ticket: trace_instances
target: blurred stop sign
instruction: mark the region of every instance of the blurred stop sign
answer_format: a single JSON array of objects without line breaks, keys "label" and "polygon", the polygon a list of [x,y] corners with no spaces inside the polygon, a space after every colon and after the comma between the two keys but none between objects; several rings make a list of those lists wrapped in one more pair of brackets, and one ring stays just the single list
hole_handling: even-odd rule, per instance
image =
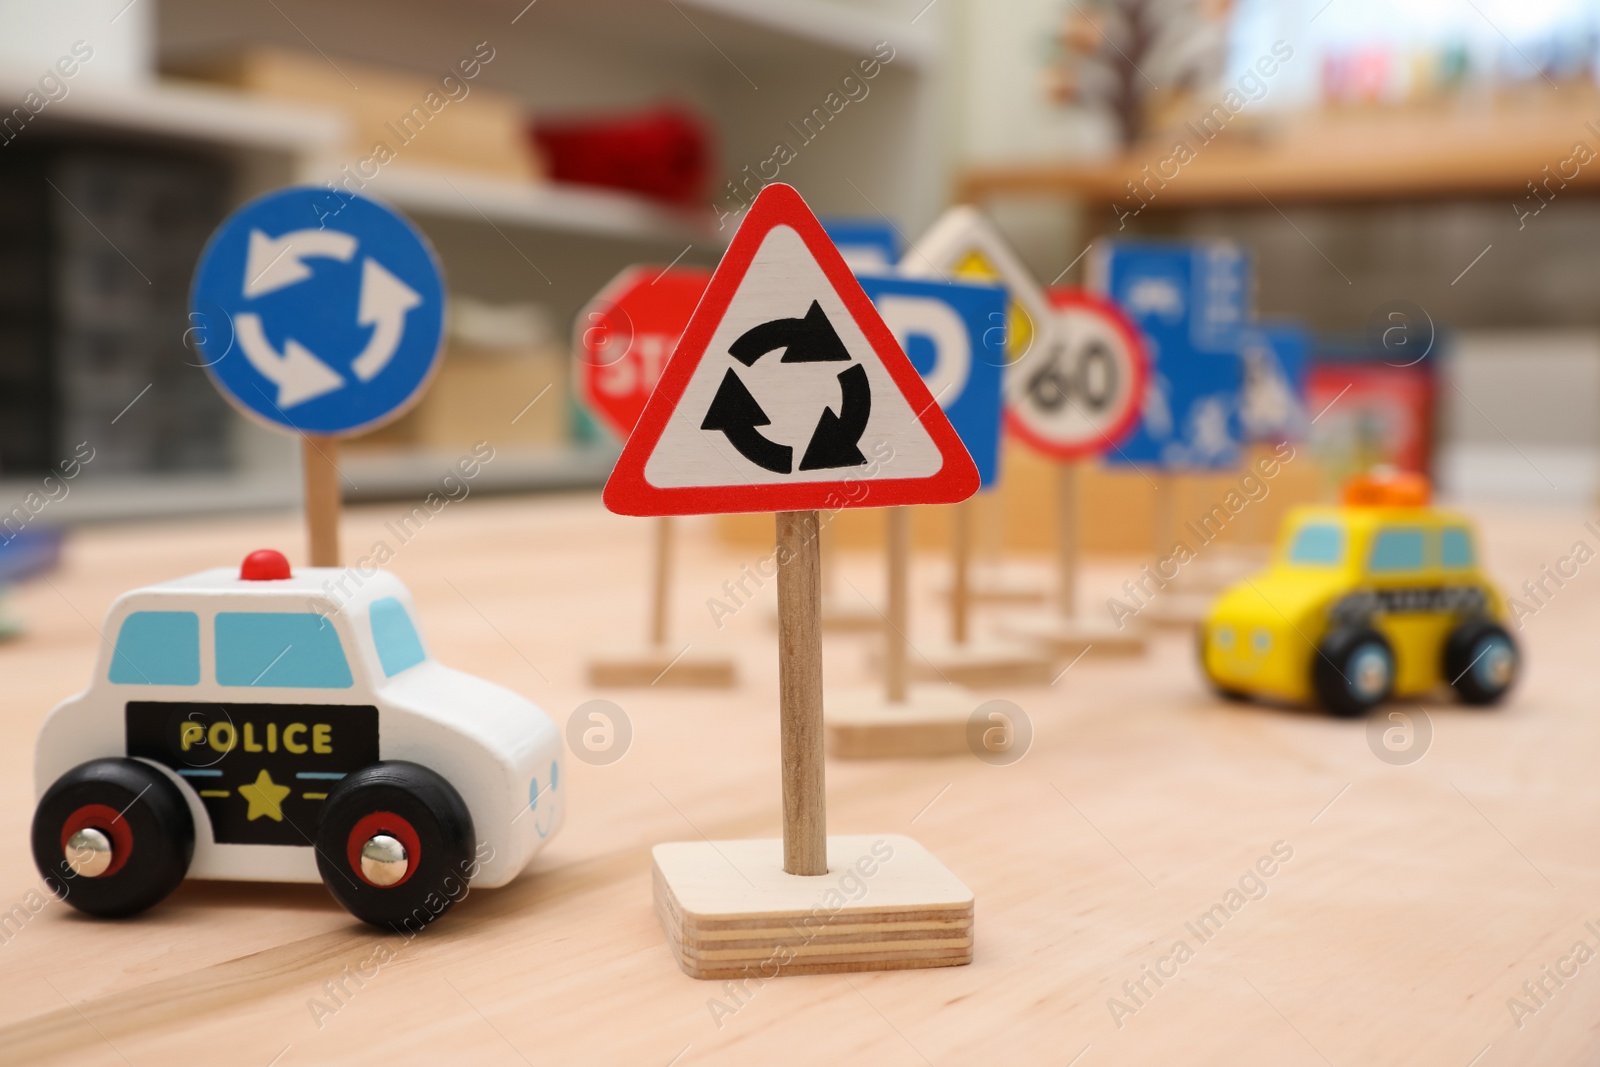
[{"label": "blurred stop sign", "polygon": [[574,346],[579,393],[590,411],[620,438],[628,438],[711,277],[711,271],[687,266],[666,270],[648,265],[625,268],[579,315],[575,325]]}]

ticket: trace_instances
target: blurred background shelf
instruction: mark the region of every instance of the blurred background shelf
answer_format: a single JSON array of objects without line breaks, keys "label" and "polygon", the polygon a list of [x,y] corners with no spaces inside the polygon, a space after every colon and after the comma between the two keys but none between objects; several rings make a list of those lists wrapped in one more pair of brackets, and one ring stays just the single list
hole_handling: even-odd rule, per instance
[{"label": "blurred background shelf", "polygon": [[1193,146],[1199,140],[1190,129],[1178,128],[1167,139],[1153,134],[1148,143],[1099,163],[984,166],[965,170],[960,183],[963,198],[976,201],[1003,195],[1063,195],[1134,210],[1146,202],[1153,213],[1200,206],[1277,202],[1322,203],[1388,202],[1437,198],[1503,196],[1519,201],[1552,172],[1555,178],[1543,195],[1600,191],[1600,168],[1569,164],[1564,175],[1553,170],[1569,156],[1574,138],[1600,139],[1600,95],[1574,87],[1552,99],[1481,107],[1439,106],[1411,109],[1353,108],[1316,115],[1287,117],[1227,131],[1218,141],[1197,147],[1195,158],[1181,165],[1172,161],[1172,145],[1179,136]]},{"label": "blurred background shelf", "polygon": [[464,172],[453,173],[434,169],[394,167],[384,171],[370,183],[370,192],[405,211],[460,220],[641,241],[719,243],[710,211],[673,210],[637,196],[612,191],[550,182],[522,182]]},{"label": "blurred background shelf", "polygon": [[[141,136],[220,146],[260,149],[306,157],[335,150],[348,136],[348,122],[334,109],[284,104],[242,94],[192,86],[154,83],[114,87],[90,84],[70,92],[63,99],[51,102],[40,115],[41,124],[59,134],[73,136]],[[15,67],[0,76],[0,99],[22,100],[37,84],[19,78]]]},{"label": "blurred background shelf", "polygon": [[[0,99],[23,100],[77,40],[94,50],[20,132],[9,130],[0,183],[28,190],[0,215],[10,293],[0,310],[0,501],[20,495],[87,437],[100,451],[69,498],[51,509],[52,522],[294,505],[298,471],[295,445],[223,409],[187,349],[186,280],[206,233],[235,205],[286,183],[331,184],[386,200],[409,215],[434,245],[451,288],[446,354],[431,392],[401,421],[347,447],[352,500],[422,494],[478,439],[498,449],[476,489],[532,491],[602,484],[616,447],[571,402],[568,346],[574,316],[604,284],[630,263],[712,264],[734,228],[728,223],[757,186],[735,190],[787,139],[799,152],[782,170],[821,211],[855,216],[889,210],[910,229],[925,225],[945,199],[945,138],[937,117],[944,11],[898,0],[834,3],[827,0],[538,0],[537,4],[282,0],[266,5],[220,6],[193,0],[68,0],[47,8],[0,0]],[[551,179],[534,146],[535,122],[640,114],[667,106],[701,121],[715,149],[703,195],[687,203]],[[398,130],[429,93],[449,95],[448,110],[422,112],[425,133]],[[842,79],[854,73],[857,94],[840,117]],[[378,139],[397,149],[393,158],[371,164]],[[878,72],[862,85],[858,67],[869,60]]]}]

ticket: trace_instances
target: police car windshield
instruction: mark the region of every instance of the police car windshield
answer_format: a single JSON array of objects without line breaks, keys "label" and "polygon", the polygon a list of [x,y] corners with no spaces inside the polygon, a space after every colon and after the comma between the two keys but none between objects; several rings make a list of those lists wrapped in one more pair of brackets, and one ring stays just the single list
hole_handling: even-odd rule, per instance
[{"label": "police car windshield", "polygon": [[1345,546],[1344,531],[1337,525],[1330,523],[1308,523],[1297,531],[1289,547],[1288,562],[1299,565],[1318,566],[1337,566],[1343,561]]}]

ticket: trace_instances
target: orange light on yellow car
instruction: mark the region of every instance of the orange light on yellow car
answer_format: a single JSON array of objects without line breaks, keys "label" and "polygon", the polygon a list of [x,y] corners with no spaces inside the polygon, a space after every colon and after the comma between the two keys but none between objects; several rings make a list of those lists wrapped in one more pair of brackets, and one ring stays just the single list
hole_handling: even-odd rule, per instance
[{"label": "orange light on yellow car", "polygon": [[1342,504],[1349,506],[1426,507],[1431,500],[1431,486],[1427,478],[1420,474],[1388,468],[1379,468],[1353,477],[1343,485]]}]

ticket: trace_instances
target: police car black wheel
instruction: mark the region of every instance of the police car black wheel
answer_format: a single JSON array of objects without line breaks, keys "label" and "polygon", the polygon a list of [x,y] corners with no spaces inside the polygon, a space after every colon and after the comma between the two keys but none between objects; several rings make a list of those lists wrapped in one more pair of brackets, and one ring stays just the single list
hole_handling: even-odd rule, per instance
[{"label": "police car black wheel", "polygon": [[1463,623],[1452,632],[1446,642],[1443,654],[1443,673],[1464,703],[1476,706],[1497,704],[1514,685],[1520,664],[1519,652],[1510,634],[1498,624],[1486,621]]},{"label": "police car black wheel", "polygon": [[334,897],[355,917],[374,925],[402,932],[414,932],[434,921],[465,895],[474,866],[474,829],[470,812],[457,790],[435,771],[408,761],[383,761],[347,775],[326,799],[316,836],[317,861],[322,880]]},{"label": "police car black wheel", "polygon": [[1393,688],[1395,673],[1394,654],[1387,640],[1372,627],[1337,627],[1324,638],[1313,661],[1313,688],[1322,706],[1331,713],[1343,717],[1360,717],[1388,698]]},{"label": "police car black wheel", "polygon": [[60,777],[45,793],[34,814],[30,841],[36,866],[51,892],[75,908],[96,917],[121,918],[141,912],[163,900],[183,881],[194,854],[196,825],[181,788],[155,768],[133,759],[107,758],[83,763]]}]

